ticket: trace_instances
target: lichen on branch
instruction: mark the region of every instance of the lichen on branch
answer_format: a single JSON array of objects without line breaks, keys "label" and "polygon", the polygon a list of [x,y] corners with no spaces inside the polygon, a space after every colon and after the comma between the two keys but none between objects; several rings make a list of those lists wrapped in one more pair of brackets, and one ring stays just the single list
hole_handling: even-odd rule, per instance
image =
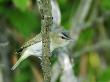
[{"label": "lichen on branch", "polygon": [[41,25],[42,39],[42,45],[43,43],[42,48],[42,67],[44,78],[44,82],[50,82],[51,74],[51,65],[50,67],[51,63],[49,58],[50,54],[50,41],[49,34],[50,28],[53,22],[52,21],[52,15],[51,11],[52,9],[51,5],[50,0],[37,0],[38,7],[41,15]]}]

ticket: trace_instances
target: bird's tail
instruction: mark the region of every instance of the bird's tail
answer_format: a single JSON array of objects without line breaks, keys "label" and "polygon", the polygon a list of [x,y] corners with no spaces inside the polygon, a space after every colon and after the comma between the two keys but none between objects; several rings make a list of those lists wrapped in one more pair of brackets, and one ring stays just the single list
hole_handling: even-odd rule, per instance
[{"label": "bird's tail", "polygon": [[15,64],[11,69],[12,70],[16,69],[17,66],[23,61],[22,56]]}]

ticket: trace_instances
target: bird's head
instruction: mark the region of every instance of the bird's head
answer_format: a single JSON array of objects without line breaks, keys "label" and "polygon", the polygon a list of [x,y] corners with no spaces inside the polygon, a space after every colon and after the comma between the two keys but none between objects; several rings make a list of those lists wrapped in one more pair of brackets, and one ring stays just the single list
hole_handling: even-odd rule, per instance
[{"label": "bird's head", "polygon": [[68,34],[70,33],[64,32],[51,32],[50,37],[52,45],[54,45],[56,47],[61,47],[65,46],[72,41],[73,41],[70,35]]}]

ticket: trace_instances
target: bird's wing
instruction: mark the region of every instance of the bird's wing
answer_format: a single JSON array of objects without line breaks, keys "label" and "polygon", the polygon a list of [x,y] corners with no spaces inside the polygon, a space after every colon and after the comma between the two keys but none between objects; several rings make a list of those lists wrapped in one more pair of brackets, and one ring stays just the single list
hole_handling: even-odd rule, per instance
[{"label": "bird's wing", "polygon": [[42,40],[41,36],[42,38],[41,34],[41,33],[37,35],[28,41],[23,44],[25,45],[21,46],[21,48],[16,52],[20,54],[23,50],[23,49],[28,47],[36,43],[41,41]]}]

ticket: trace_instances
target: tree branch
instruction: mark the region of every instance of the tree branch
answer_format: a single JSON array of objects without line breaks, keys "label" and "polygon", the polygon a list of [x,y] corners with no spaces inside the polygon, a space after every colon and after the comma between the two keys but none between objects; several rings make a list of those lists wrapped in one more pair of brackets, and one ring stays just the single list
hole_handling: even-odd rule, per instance
[{"label": "tree branch", "polygon": [[38,5],[41,16],[41,20],[42,30],[41,28],[42,36],[42,66],[44,77],[44,82],[50,82],[51,74],[51,65],[50,67],[51,63],[49,59],[50,53],[50,45],[49,32],[52,22],[52,18],[51,9],[52,11],[50,0],[37,0]]},{"label": "tree branch", "polygon": [[100,49],[110,48],[110,43],[109,45],[110,41],[110,40],[104,40],[102,41],[90,46],[87,46],[83,49],[79,51],[74,53],[73,57],[76,57],[74,58],[79,57],[82,55],[87,52],[94,51]]},{"label": "tree branch", "polygon": [[[80,31],[82,27],[82,23],[84,23],[85,19],[86,18],[89,11],[90,7],[92,4],[92,0],[81,0],[80,4],[76,13],[74,17],[73,18],[71,28],[71,32],[70,30],[71,35],[77,34],[76,33],[77,30],[78,32],[79,34],[79,29]],[[73,38],[74,38],[74,37],[73,36]]]},{"label": "tree branch", "polygon": [[10,40],[11,36],[8,31],[7,29],[8,25],[6,21],[6,18],[5,17],[1,17],[0,22],[0,57],[1,61],[0,66],[0,73],[4,73],[0,75],[3,75],[3,81],[0,80],[0,82],[4,82],[2,81],[7,82],[12,82],[12,78],[10,70],[10,63],[11,65],[10,61],[10,57],[9,53],[11,53],[12,47],[12,45],[10,45],[11,40],[10,42]]}]

